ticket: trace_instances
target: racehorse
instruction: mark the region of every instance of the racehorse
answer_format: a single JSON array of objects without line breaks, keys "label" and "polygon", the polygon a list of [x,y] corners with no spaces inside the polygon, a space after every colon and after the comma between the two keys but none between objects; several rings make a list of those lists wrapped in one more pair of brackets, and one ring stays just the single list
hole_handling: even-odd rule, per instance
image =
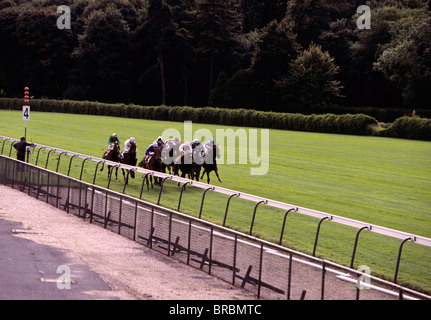
[{"label": "racehorse", "polygon": [[189,178],[189,179],[193,180],[194,178],[194,168],[195,168],[192,154],[188,154],[189,155],[184,154],[180,155],[180,161],[176,161],[181,163],[177,163],[175,168],[174,171],[176,170],[176,171],[180,170],[181,172],[181,177],[184,178],[187,174]]},{"label": "racehorse", "polygon": [[[204,171],[203,172],[201,178],[202,179],[206,172],[207,176],[207,181],[209,185],[210,180],[209,173],[212,171],[214,171],[220,183],[222,181],[220,178],[218,173],[218,169],[217,165],[216,158],[220,157],[220,152],[218,146],[214,144],[212,150],[205,154],[205,160],[203,164]],[[211,159],[212,157],[212,161],[210,161]]]},{"label": "racehorse", "polygon": [[[154,152],[155,153],[149,154],[151,155],[146,155],[138,165],[140,167],[144,167],[142,168],[150,170],[155,171],[162,172],[162,165],[161,152],[160,148],[156,148]],[[149,190],[148,176],[146,174],[145,178],[147,183],[147,189]],[[153,189],[152,175],[150,175],[151,188],[152,187]],[[160,182],[159,184],[156,177],[155,180],[155,184],[159,186]]]},{"label": "racehorse", "polygon": [[[174,172],[182,171],[181,172],[181,178],[185,178],[186,174],[190,180],[194,180],[196,178],[197,181],[199,181],[199,175],[201,168],[201,164],[200,164],[195,161],[198,157],[196,151],[194,151],[191,153],[186,155],[180,155],[180,159],[176,158],[176,162],[181,162],[174,165]],[[178,183],[179,187],[180,183]]]},{"label": "racehorse", "polygon": [[[120,146],[118,142],[119,141],[115,141],[112,147],[107,148],[104,153],[102,157],[102,159],[108,160],[114,162],[120,162]],[[108,176],[113,173],[111,172],[112,166],[108,165]],[[117,181],[118,167],[116,167],[115,176],[115,177]],[[101,170],[99,171],[103,171],[104,167],[104,163],[103,162]]]},{"label": "racehorse", "polygon": [[[129,152],[125,153],[124,152],[121,154],[120,163],[129,165],[134,166],[136,166],[137,160],[136,153],[137,147],[135,143],[132,143],[130,147]],[[135,177],[135,173],[132,169],[130,172],[130,176],[134,179]],[[127,183],[124,169],[122,168],[123,177],[124,177],[126,183]]]}]

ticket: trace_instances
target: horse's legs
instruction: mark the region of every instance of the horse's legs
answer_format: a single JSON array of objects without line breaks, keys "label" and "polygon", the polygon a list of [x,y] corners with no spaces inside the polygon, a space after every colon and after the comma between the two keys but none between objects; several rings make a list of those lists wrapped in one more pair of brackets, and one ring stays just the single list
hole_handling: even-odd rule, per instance
[{"label": "horse's legs", "polygon": [[201,168],[198,168],[197,171],[196,179],[199,183],[199,177]]},{"label": "horse's legs", "polygon": [[149,190],[149,180],[147,174],[145,177],[147,186],[147,190]]},{"label": "horse's legs", "polygon": [[118,167],[116,167],[115,176],[117,182],[118,180]]},{"label": "horse's legs", "polygon": [[219,182],[223,182],[222,181],[219,176],[218,172],[218,168],[216,166],[214,170],[219,181]]},{"label": "horse's legs", "polygon": [[204,179],[203,178],[206,172],[206,169],[204,168],[203,172],[200,179]]}]

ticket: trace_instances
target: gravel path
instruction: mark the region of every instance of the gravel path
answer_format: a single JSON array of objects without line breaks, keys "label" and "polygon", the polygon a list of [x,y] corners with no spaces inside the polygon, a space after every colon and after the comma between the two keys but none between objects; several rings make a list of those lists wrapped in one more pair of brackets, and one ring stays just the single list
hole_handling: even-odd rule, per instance
[{"label": "gravel path", "polygon": [[[38,248],[59,249],[67,260],[65,264],[70,265],[72,283],[71,290],[84,292],[89,299],[100,299],[191,300],[235,300],[254,299],[253,295],[226,282],[172,259],[112,232],[91,224],[39,200],[33,198],[19,191],[0,185],[0,223],[10,236],[29,240],[25,243],[38,244]],[[96,282],[102,280],[108,289],[99,287],[91,288],[91,283],[83,283],[84,272],[94,272],[98,277],[89,277]],[[30,281],[26,286],[30,291],[32,285],[38,285],[45,280],[42,275],[38,277],[29,277]],[[54,297],[58,292],[58,299],[82,299],[79,295],[64,296],[63,291],[54,289]],[[10,264],[18,266],[21,262],[11,256],[7,259]],[[8,283],[9,290],[13,290],[15,283]],[[10,296],[19,299],[19,291]],[[32,260],[41,262],[43,256]],[[1,300],[9,298],[0,295]],[[13,282],[11,277],[8,282]],[[9,229],[13,227],[15,232]],[[55,270],[50,272],[55,274]]]}]

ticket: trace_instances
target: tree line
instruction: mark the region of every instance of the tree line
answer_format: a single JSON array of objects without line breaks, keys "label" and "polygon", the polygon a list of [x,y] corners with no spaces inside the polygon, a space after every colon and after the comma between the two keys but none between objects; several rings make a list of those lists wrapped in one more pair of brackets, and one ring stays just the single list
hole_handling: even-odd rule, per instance
[{"label": "tree line", "polygon": [[[4,0],[0,3],[0,96],[20,97],[24,86],[30,86],[31,95],[42,98],[84,100],[170,106],[211,106],[227,108],[246,108],[269,111],[312,113],[329,111],[334,106],[431,109],[431,16],[429,1],[419,0],[338,0],[99,0],[60,1],[70,8],[71,29],[57,28],[59,2],[51,0],[26,1]],[[358,7],[364,3],[371,9],[371,29],[358,28]]]}]

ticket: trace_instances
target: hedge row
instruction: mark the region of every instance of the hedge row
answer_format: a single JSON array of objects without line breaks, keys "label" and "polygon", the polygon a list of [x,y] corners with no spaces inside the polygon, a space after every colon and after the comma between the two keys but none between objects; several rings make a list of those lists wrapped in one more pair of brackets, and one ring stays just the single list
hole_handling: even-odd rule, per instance
[{"label": "hedge row", "polygon": [[[413,113],[413,109],[400,108],[388,108],[366,107],[357,107],[335,106],[329,106],[325,108],[326,113],[342,114],[353,113],[362,113],[370,116],[375,118],[380,122],[391,123],[400,117],[404,115],[409,115]],[[416,114],[423,118],[431,118],[431,110],[421,109],[415,109]],[[317,108],[313,113],[321,113]]]},{"label": "hedge row", "polygon": [[[431,140],[431,120],[425,119],[404,117],[397,120],[385,130],[375,130],[379,126],[376,118],[363,114],[344,114],[340,115],[330,114],[318,114],[306,115],[300,114],[267,112],[244,109],[226,109],[210,107],[198,108],[179,106],[172,107],[164,106],[145,106],[118,104],[109,104],[97,102],[62,100],[32,99],[31,104],[31,110],[36,111],[99,115],[154,120],[177,121],[181,122],[189,120],[198,123],[204,123],[234,126],[242,126],[300,131],[362,135],[375,135],[391,137],[427,140]],[[0,98],[0,109],[22,110],[22,99],[14,98]]]},{"label": "hedge row", "polygon": [[380,136],[388,137],[401,138],[431,141],[431,119],[428,119],[416,117],[402,117],[395,120],[387,129],[379,131],[377,134]]}]

